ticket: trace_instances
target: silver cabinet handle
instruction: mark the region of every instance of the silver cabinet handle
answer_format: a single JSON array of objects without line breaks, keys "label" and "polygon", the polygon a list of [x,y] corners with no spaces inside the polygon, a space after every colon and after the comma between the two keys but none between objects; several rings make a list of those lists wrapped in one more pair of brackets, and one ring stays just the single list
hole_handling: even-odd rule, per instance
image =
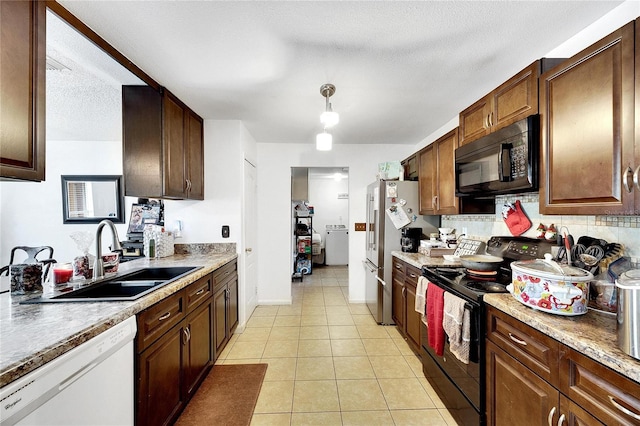
[{"label": "silver cabinet handle", "polygon": [[398,264],[395,265],[396,269],[402,269],[402,265]]},{"label": "silver cabinet handle", "polygon": [[182,339],[183,345],[186,345],[189,339],[188,334],[187,328],[186,328],[184,329],[183,330],[183,335]]},{"label": "silver cabinet handle", "polygon": [[562,414],[559,419],[557,425],[560,426],[564,423],[565,418],[565,414]]},{"label": "silver cabinet handle", "polygon": [[410,272],[410,277],[413,278],[417,278],[417,276],[415,274],[411,273]]},{"label": "silver cabinet handle", "polygon": [[513,335],[511,334],[513,333],[508,333],[509,336],[511,340],[523,346],[526,346],[527,344],[528,343],[518,338]]},{"label": "silver cabinet handle", "polygon": [[626,167],[628,168],[624,171],[623,178],[623,185],[627,192],[632,192],[633,188],[629,181],[630,174],[632,178],[635,182],[633,170],[632,171],[631,167]]},{"label": "silver cabinet handle", "polygon": [[493,126],[493,113],[492,111],[489,115],[489,123],[490,127]]},{"label": "silver cabinet handle", "polygon": [[633,174],[633,182],[637,189],[640,190],[640,165],[639,165]]},{"label": "silver cabinet handle", "polygon": [[204,293],[205,292],[205,288],[203,288],[199,290],[196,294],[196,296],[198,296]]},{"label": "silver cabinet handle", "polygon": [[171,312],[168,312],[164,314],[158,318],[158,321],[162,321],[167,319],[171,316]]},{"label": "silver cabinet handle", "polygon": [[632,412],[632,411],[626,408],[616,401],[614,396],[608,395],[609,401],[613,404],[615,408],[629,416],[630,416],[638,420],[640,420],[640,414]]},{"label": "silver cabinet handle", "polygon": [[555,414],[556,408],[557,407],[552,407],[552,408],[549,413],[548,418],[548,426],[552,426],[552,421]]}]

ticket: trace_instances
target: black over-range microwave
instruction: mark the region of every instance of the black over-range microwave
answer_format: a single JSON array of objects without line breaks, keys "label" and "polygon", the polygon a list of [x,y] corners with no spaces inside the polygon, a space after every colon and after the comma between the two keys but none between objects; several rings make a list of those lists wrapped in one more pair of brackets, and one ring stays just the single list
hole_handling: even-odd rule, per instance
[{"label": "black over-range microwave", "polygon": [[539,122],[539,115],[532,115],[484,137],[457,148],[455,154],[456,196],[462,197],[489,197],[494,195],[532,191],[538,191],[538,165],[540,141]]}]

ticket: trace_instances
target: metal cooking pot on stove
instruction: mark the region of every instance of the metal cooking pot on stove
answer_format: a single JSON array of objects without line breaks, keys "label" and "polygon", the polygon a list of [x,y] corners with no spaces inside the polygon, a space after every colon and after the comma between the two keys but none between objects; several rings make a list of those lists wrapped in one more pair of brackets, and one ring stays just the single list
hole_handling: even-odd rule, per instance
[{"label": "metal cooking pot on stove", "polygon": [[490,255],[476,254],[471,255],[466,255],[460,256],[460,262],[462,266],[468,269],[476,271],[497,271],[504,260],[503,258],[495,256]]}]

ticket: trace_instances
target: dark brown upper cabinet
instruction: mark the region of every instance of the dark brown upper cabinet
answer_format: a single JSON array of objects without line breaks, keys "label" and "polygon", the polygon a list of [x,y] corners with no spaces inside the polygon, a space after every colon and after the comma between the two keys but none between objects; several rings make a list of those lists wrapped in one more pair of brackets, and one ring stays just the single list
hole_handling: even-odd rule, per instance
[{"label": "dark brown upper cabinet", "polygon": [[634,80],[634,22],[631,22],[540,76],[541,128],[542,147],[540,185],[540,214],[636,214],[640,203],[640,192],[634,191],[633,172],[639,165],[638,141],[634,142],[634,132],[638,132],[638,122],[634,123],[634,91],[638,84]]},{"label": "dark brown upper cabinet", "polygon": [[0,91],[1,95],[0,110],[0,177],[20,180],[43,181],[45,177],[45,94],[46,28],[46,5],[44,1],[0,1],[0,25],[2,29],[0,39]]},{"label": "dark brown upper cabinet", "polygon": [[123,86],[123,166],[125,181],[125,195],[149,198],[184,199],[204,200],[203,120],[171,93],[163,89],[159,91],[147,86]]}]

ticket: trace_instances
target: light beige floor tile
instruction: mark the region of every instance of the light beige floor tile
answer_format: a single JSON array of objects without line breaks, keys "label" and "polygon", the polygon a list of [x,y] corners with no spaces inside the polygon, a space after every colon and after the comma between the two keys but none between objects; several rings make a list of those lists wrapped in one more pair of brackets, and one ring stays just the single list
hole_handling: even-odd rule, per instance
[{"label": "light beige floor tile", "polygon": [[430,409],[426,410],[391,410],[390,412],[396,425],[411,426],[447,426],[447,424],[437,409]]},{"label": "light beige floor tile", "polygon": [[446,409],[445,405],[440,398],[429,382],[424,375],[418,376],[418,380],[427,393],[430,398],[434,404],[435,407],[439,409]]},{"label": "light beige floor tile", "polygon": [[300,304],[293,306],[282,306],[278,309],[277,316],[300,316],[302,312],[302,305],[300,302]]},{"label": "light beige floor tile", "polygon": [[369,307],[365,304],[349,304],[348,308],[349,308],[351,314],[356,315],[370,315]]},{"label": "light beige floor tile", "polygon": [[341,411],[355,411],[378,410],[387,410],[388,408],[383,395],[378,384],[377,380],[367,379],[365,380],[337,380],[338,392],[340,400],[340,405]]},{"label": "light beige floor tile", "polygon": [[321,412],[317,413],[292,413],[291,418],[291,425],[294,426],[341,426],[342,422],[340,412]]},{"label": "light beige floor tile", "polygon": [[410,354],[412,355],[406,355],[404,356],[405,360],[412,370],[416,376],[417,377],[424,377],[423,370],[423,366],[422,362],[420,358],[414,354]]},{"label": "light beige floor tile", "polygon": [[272,327],[275,319],[275,314],[272,316],[252,316],[247,322],[246,328],[257,327]]},{"label": "light beige floor tile", "polygon": [[395,426],[393,425],[405,426],[401,423],[394,423],[390,412],[385,410],[381,410],[377,411],[364,411],[342,412],[342,426]]},{"label": "light beige floor tile", "polygon": [[372,315],[370,313],[365,315],[353,314],[352,315],[353,320],[356,325],[377,325],[377,324]]},{"label": "light beige floor tile", "polygon": [[361,337],[361,338],[378,339],[391,339],[385,328],[378,325],[358,325],[357,329]]},{"label": "light beige floor tile", "polygon": [[351,315],[351,313],[348,306],[326,306],[325,308],[327,316],[338,315]]},{"label": "light beige floor tile", "polygon": [[272,328],[246,328],[242,334],[237,334],[237,341],[241,342],[243,341],[247,342],[251,341],[256,342],[266,342],[268,338]]},{"label": "light beige floor tile", "polygon": [[274,305],[272,306],[257,306],[254,310],[251,316],[252,317],[270,316],[274,316],[278,313],[279,307]]},{"label": "light beige floor tile", "polygon": [[324,301],[325,306],[347,306],[347,303],[343,296],[325,296]]},{"label": "light beige floor tile", "polygon": [[299,340],[300,327],[275,327],[274,325],[268,339],[270,341]]},{"label": "light beige floor tile", "polygon": [[329,326],[329,333],[331,339],[352,339],[360,337],[355,326],[345,326],[338,325],[334,326]]},{"label": "light beige floor tile", "polygon": [[272,381],[268,382],[264,381],[262,385],[254,413],[290,413],[293,405],[294,385],[294,381]]},{"label": "light beige floor tile", "polygon": [[341,289],[334,287],[323,287],[323,293],[326,297],[328,295],[337,296],[342,296],[342,292]]},{"label": "light beige floor tile", "polygon": [[340,411],[340,405],[335,380],[322,380],[304,381],[296,380],[295,385],[293,401],[293,412],[315,412]]},{"label": "light beige floor tile", "polygon": [[387,356],[385,355],[393,356],[402,355],[395,344],[393,343],[392,339],[362,339],[362,342],[368,355],[373,356]]},{"label": "light beige floor tile", "polygon": [[301,318],[301,326],[308,326],[327,325],[327,319],[326,315],[305,315],[303,314]]},{"label": "light beige floor tile", "polygon": [[401,333],[396,326],[385,326],[384,328],[386,329],[388,333],[391,338],[396,339],[404,340],[404,336]]},{"label": "light beige floor tile", "polygon": [[403,356],[368,356],[377,378],[414,378],[415,374],[405,360]]},{"label": "light beige floor tile", "polygon": [[265,376],[264,381],[270,381],[295,380],[295,373],[297,362],[297,358],[264,358],[259,361],[262,363],[267,363],[268,367]]},{"label": "light beige floor tile", "polygon": [[317,357],[315,358],[298,358],[296,369],[296,375],[295,377],[296,381],[301,380],[328,380],[335,379],[335,373],[332,357]]},{"label": "light beige floor tile", "polygon": [[332,341],[331,339],[332,353],[334,357],[354,356],[366,356],[367,354],[361,339],[337,339]]},{"label": "light beige floor tile", "polygon": [[441,409],[439,408],[438,410],[440,414],[445,421],[447,426],[457,426],[458,422],[454,419],[446,408],[445,409]]},{"label": "light beige floor tile", "polygon": [[261,358],[264,352],[266,343],[262,342],[236,342],[232,347],[225,359],[240,359],[257,358]]},{"label": "light beige floor tile", "polygon": [[335,369],[336,379],[374,379],[376,377],[368,357],[365,356],[361,357],[355,357],[352,356],[348,357],[337,357],[333,358],[333,361]]},{"label": "light beige floor tile", "polygon": [[298,347],[298,357],[332,357],[331,345],[330,340],[326,339],[327,340],[300,340]]},{"label": "light beige floor tile", "polygon": [[250,426],[290,426],[291,418],[291,413],[274,413],[272,414],[254,414],[251,421]]},{"label": "light beige floor tile", "polygon": [[435,408],[435,406],[421,385],[417,378],[409,378],[405,379],[378,379],[381,388],[390,410],[405,409],[422,409]]},{"label": "light beige floor tile", "polygon": [[305,316],[321,316],[319,315],[325,316],[326,314],[326,309],[324,305],[323,304],[320,306],[303,306],[302,309],[302,315]]},{"label": "light beige floor tile", "polygon": [[415,354],[411,348],[406,340],[402,339],[392,339],[396,346],[400,352],[402,354],[406,356],[414,355]]},{"label": "light beige floor tile", "polygon": [[275,318],[273,326],[276,327],[286,327],[295,326],[299,327],[301,323],[301,315],[293,315],[281,316],[279,315]]},{"label": "light beige floor tile", "polygon": [[334,287],[338,288],[340,285],[339,281],[335,278],[323,278],[322,281],[322,285],[325,286]]},{"label": "light beige floor tile", "polygon": [[329,314],[328,312],[327,317],[327,321],[328,325],[354,325],[353,319],[351,314]]},{"label": "light beige floor tile", "polygon": [[266,343],[263,354],[263,358],[297,357],[298,340],[271,340]]},{"label": "light beige floor tile", "polygon": [[329,333],[328,326],[324,325],[319,325],[315,326],[302,326],[300,330],[300,340],[308,340],[325,339],[329,339]]}]

